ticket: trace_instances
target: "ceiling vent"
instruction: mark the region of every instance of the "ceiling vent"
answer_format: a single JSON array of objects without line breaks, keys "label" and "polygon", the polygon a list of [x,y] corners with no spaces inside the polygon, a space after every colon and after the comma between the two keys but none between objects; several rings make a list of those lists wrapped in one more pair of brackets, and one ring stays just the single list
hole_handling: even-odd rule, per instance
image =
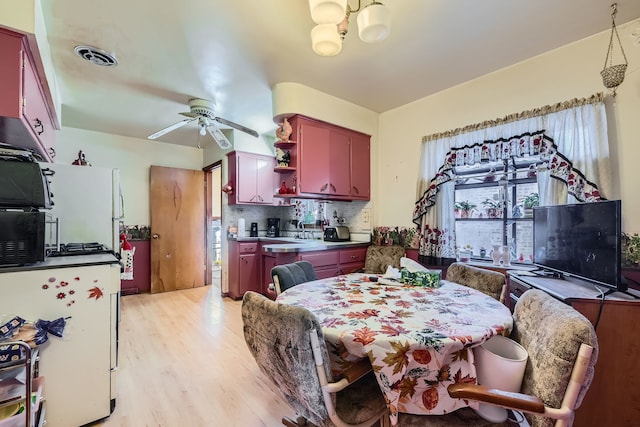
[{"label": "ceiling vent", "polygon": [[96,65],[108,67],[111,66],[116,66],[118,62],[114,55],[114,54],[95,47],[89,46],[77,46],[73,49],[75,53],[82,58]]}]

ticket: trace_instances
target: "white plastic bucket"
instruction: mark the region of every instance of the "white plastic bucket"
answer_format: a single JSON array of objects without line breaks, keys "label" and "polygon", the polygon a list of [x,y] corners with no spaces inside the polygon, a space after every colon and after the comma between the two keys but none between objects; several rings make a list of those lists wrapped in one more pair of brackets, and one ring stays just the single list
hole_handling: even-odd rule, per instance
[{"label": "white plastic bucket", "polygon": [[[519,343],[500,335],[496,335],[474,349],[474,355],[476,367],[478,384],[488,387],[511,392],[519,392],[520,390],[528,356],[527,352]],[[488,404],[480,404],[479,408],[476,413],[490,422],[498,423],[506,421],[508,415],[506,409]]]}]

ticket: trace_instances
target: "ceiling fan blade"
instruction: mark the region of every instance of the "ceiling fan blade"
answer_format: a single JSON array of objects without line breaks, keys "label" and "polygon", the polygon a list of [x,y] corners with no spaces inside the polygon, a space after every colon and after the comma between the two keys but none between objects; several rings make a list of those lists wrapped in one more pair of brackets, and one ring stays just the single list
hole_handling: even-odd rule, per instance
[{"label": "ceiling fan blade", "polygon": [[197,118],[201,116],[200,114],[189,112],[182,112],[178,114],[192,118]]},{"label": "ceiling fan blade", "polygon": [[207,130],[211,136],[216,142],[220,147],[222,149],[228,149],[232,147],[232,145],[230,142],[222,132],[221,130],[214,126],[207,126]]},{"label": "ceiling fan blade", "polygon": [[246,127],[230,121],[219,117],[215,117],[214,120],[215,120],[222,124],[236,129],[242,131],[255,137],[258,137],[258,133],[256,131]]},{"label": "ceiling fan blade", "polygon": [[147,139],[151,139],[152,140],[183,126],[196,120],[198,119],[196,118],[189,118],[173,124],[148,136]]}]

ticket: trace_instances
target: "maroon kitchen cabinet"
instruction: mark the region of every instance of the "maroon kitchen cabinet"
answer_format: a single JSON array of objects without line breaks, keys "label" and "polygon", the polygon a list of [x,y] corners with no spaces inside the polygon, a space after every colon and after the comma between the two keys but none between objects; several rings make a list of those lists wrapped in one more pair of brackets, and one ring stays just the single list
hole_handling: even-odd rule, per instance
[{"label": "maroon kitchen cabinet", "polygon": [[350,167],[350,182],[351,180],[350,196],[352,199],[365,200],[370,200],[370,138],[369,136],[352,132],[350,150],[350,158],[351,162]]},{"label": "maroon kitchen cabinet", "polygon": [[299,253],[297,260],[305,260],[310,262],[314,268],[318,279],[333,277],[338,275],[351,273],[364,269],[367,246],[360,246],[356,247],[321,251],[303,252]]},{"label": "maroon kitchen cabinet", "polygon": [[339,261],[339,255],[338,251],[327,250],[325,251],[303,252],[298,255],[298,261],[302,261],[302,260],[310,262],[314,268],[314,269],[319,280],[320,279],[336,276],[340,274]]},{"label": "maroon kitchen cabinet", "polygon": [[260,280],[260,272],[261,258],[258,250],[259,244],[258,240],[251,242],[240,242],[233,240],[228,241],[229,247],[229,272],[228,276],[229,284],[229,297],[236,299],[241,299],[246,291],[252,291],[263,293],[262,286]]},{"label": "maroon kitchen cabinet", "polygon": [[289,168],[275,168],[290,189],[296,187],[296,196],[312,198],[342,200],[370,200],[370,139],[368,135],[302,116],[296,115],[289,120],[295,132],[291,135],[294,140],[289,148],[292,160]]},{"label": "maroon kitchen cabinet", "polygon": [[150,260],[150,240],[129,240],[129,242],[135,250],[133,260],[133,280],[121,280],[121,291],[123,295],[142,293],[146,293],[150,292],[151,277],[150,272],[151,261]]},{"label": "maroon kitchen cabinet", "polygon": [[0,28],[0,94],[0,140],[25,148],[33,150],[41,155],[45,160],[52,161],[55,156],[55,132],[54,121],[42,86],[37,73],[34,61],[29,52],[25,36]]},{"label": "maroon kitchen cabinet", "polygon": [[229,196],[228,201],[229,205],[236,204],[247,204],[270,205],[274,205],[274,195],[278,177],[274,170],[276,164],[274,156],[268,156],[257,154],[234,151],[227,154],[228,158],[229,179],[232,183],[233,191]]}]

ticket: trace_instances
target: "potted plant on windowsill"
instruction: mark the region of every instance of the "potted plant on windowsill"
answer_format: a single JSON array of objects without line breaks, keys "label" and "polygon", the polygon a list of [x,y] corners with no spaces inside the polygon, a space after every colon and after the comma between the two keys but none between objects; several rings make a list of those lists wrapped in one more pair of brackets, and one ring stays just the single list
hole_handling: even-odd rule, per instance
[{"label": "potted plant on windowsill", "polygon": [[533,207],[539,206],[539,194],[537,193],[532,193],[530,194],[524,198],[523,202],[524,212],[524,216],[529,218],[533,216]]},{"label": "potted plant on windowsill", "polygon": [[470,218],[474,209],[478,206],[472,203],[467,200],[464,201],[455,202],[454,207],[454,212],[456,212],[456,217],[463,218]]},{"label": "potted plant on windowsill", "polygon": [[487,198],[481,203],[485,208],[488,218],[502,218],[502,201]]}]

